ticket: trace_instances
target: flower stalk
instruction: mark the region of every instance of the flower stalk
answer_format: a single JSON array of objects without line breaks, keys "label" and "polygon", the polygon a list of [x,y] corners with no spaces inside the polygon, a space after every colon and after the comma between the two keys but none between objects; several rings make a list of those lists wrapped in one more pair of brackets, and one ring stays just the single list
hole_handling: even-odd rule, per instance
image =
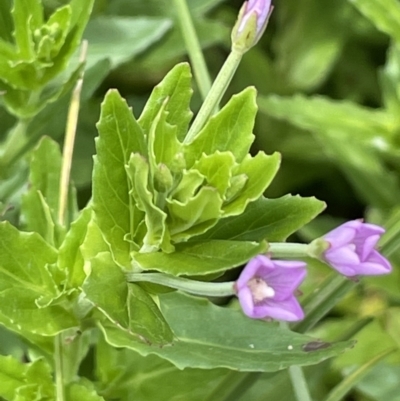
[{"label": "flower stalk", "polygon": [[[244,54],[258,42],[266,28],[269,17],[272,11],[271,0],[250,0],[245,2],[239,14],[237,22],[232,31],[231,37],[232,41],[231,51],[215,80],[185,138],[184,143],[191,143],[204,126],[212,114],[217,108],[237,69]],[[183,0],[175,0],[176,3]]]},{"label": "flower stalk", "polygon": [[223,282],[219,283],[211,282],[205,282],[176,277],[161,273],[130,273],[126,273],[127,281],[133,283],[144,282],[158,284],[162,285],[196,295],[211,297],[217,297],[230,296],[235,294],[234,286],[236,282]]},{"label": "flower stalk", "polygon": [[184,143],[191,143],[204,126],[213,112],[218,106],[236,71],[244,54],[236,50],[232,50],[218,74],[211,88],[185,138]]},{"label": "flower stalk", "polygon": [[174,0],[174,4],[176,11],[182,34],[193,70],[194,74],[202,99],[204,100],[211,88],[212,84],[211,80],[197,34],[193,22],[186,0]]}]

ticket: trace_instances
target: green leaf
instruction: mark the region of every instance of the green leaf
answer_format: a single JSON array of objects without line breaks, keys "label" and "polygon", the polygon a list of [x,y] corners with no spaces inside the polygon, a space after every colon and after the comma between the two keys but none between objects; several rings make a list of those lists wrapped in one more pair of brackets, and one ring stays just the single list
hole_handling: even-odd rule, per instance
[{"label": "green leaf", "polygon": [[220,273],[226,270],[243,264],[253,257],[266,251],[267,247],[265,243],[237,241],[212,240],[210,241],[194,241],[177,244],[173,253],[165,253],[159,252],[143,254],[136,251],[133,255],[134,263],[145,270],[154,270],[177,276],[186,275],[190,276],[207,275],[214,273]]},{"label": "green leaf", "polygon": [[172,341],[172,334],[160,311],[149,294],[140,287],[136,285],[128,285],[124,274],[112,259],[109,253],[101,253],[90,261],[90,271],[83,285],[83,290],[87,297],[99,311],[103,313],[116,329],[123,331],[133,342],[142,342],[148,344],[165,344]]},{"label": "green leaf", "polygon": [[15,29],[14,34],[17,46],[19,50],[19,54],[22,60],[31,61],[35,59],[34,45],[32,35],[33,31],[41,26],[43,22],[43,8],[41,0],[14,0],[14,6],[12,11],[14,22],[14,27]]},{"label": "green leaf", "polygon": [[67,387],[68,400],[79,401],[104,401],[104,398],[100,396],[96,393],[95,389],[83,384],[73,383]]},{"label": "green leaf", "polygon": [[61,48],[57,55],[53,58],[51,67],[45,70],[41,80],[44,83],[49,81],[59,74],[60,72],[64,70],[69,62],[72,55],[81,43],[82,35],[91,14],[94,2],[94,0],[88,0],[84,1],[78,0],[70,0],[69,5],[72,12],[69,27],[69,31]]},{"label": "green leaf", "polygon": [[362,199],[366,200],[368,204],[384,209],[390,208],[398,204],[398,200],[400,197],[400,189],[398,176],[386,166],[378,151],[359,142],[342,136],[338,133],[331,133],[321,138],[321,142],[326,149],[326,153],[334,159],[342,170]]},{"label": "green leaf", "polygon": [[128,164],[132,153],[147,154],[145,140],[142,130],[136,121],[130,109],[126,103],[115,90],[111,90],[107,94],[102,105],[100,120],[98,124],[99,136],[96,142],[97,154],[94,161],[93,186],[93,208],[96,218],[96,222],[99,226],[106,240],[110,245],[114,257],[118,263],[125,267],[129,266],[131,245],[124,237],[128,234],[133,234],[138,227],[132,227],[131,216],[134,208],[130,194],[131,187],[125,168]]},{"label": "green leaf", "polygon": [[206,394],[211,393],[227,375],[229,371],[224,369],[212,370],[189,369],[179,370],[170,363],[154,355],[142,356],[128,349],[117,349],[107,344],[104,340],[100,340],[96,347],[96,376],[100,382],[101,392],[106,399],[115,399],[128,401],[133,393],[138,400],[158,400],[161,393],[164,400],[175,400],[205,401]]},{"label": "green leaf", "polygon": [[[87,237],[89,223],[92,217],[92,210],[89,208],[85,208],[80,214],[76,221],[72,223],[70,228],[66,235],[64,240],[59,249],[58,262],[57,264],[60,269],[64,271],[68,271],[67,280],[68,278],[68,285],[73,288],[77,288],[81,286],[86,276],[83,269],[84,261],[81,250],[81,246]],[[95,243],[92,248],[96,248]]]},{"label": "green leaf", "polygon": [[182,63],[175,66],[154,89],[138,121],[145,132],[148,133],[153,121],[158,114],[166,98],[168,98],[168,102],[165,107],[165,111],[169,112],[169,116],[166,122],[171,125],[177,127],[177,139],[183,139],[187,131],[192,115],[189,106],[192,93],[191,82],[191,73],[188,63]]},{"label": "green leaf", "polygon": [[55,305],[44,307],[60,295],[58,288],[48,267],[57,261],[57,251],[46,243],[38,233],[21,233],[7,222],[0,223],[0,320],[17,325],[18,329],[41,335],[53,335],[63,330],[77,325],[75,319],[65,310],[59,306]]},{"label": "green leaf", "polygon": [[10,12],[10,10],[12,6],[11,0],[4,0],[0,2],[0,40],[3,39],[7,42],[12,42],[12,33],[13,27],[12,29],[13,24]]},{"label": "green leaf", "polygon": [[33,152],[30,165],[30,178],[29,176],[30,185],[40,192],[46,200],[55,218],[59,205],[59,190],[62,158],[59,146],[55,141],[50,138],[45,136],[41,140]]},{"label": "green leaf", "polygon": [[24,194],[22,200],[22,205],[23,215],[26,221],[24,227],[28,231],[35,232],[41,235],[46,242],[55,247],[55,240],[54,236],[55,232],[55,225],[53,220],[51,211],[41,192],[32,188],[31,188],[28,193]]},{"label": "green leaf", "polygon": [[38,400],[49,401],[54,400],[55,394],[55,390],[51,374],[50,366],[42,359],[38,359],[30,364],[24,364],[9,356],[0,356],[0,379],[1,383],[0,390],[0,396],[10,401],[18,400],[19,401]]},{"label": "green leaf", "polygon": [[400,43],[400,4],[395,0],[349,0],[362,14],[372,21],[379,30],[389,35],[399,43]]},{"label": "green leaf", "polygon": [[22,212],[26,222],[24,229],[39,233],[48,243],[54,246],[58,246],[64,234],[64,229],[58,222],[59,196],[59,190],[61,170],[61,154],[58,144],[48,137],[43,137],[32,153],[29,181],[30,187],[27,193],[23,195],[22,202]]},{"label": "green leaf", "polygon": [[276,70],[279,75],[275,78],[281,87],[299,90],[308,90],[318,87],[327,77],[344,48],[349,30],[346,25],[354,21],[347,17],[348,12],[346,2],[316,1],[310,3],[306,0],[301,0],[296,2],[286,2],[276,11],[280,14],[276,21],[278,28],[274,36],[273,47]]},{"label": "green leaf", "polygon": [[[6,88],[6,92],[4,95],[4,102],[9,112],[23,120],[33,118],[49,104],[54,102],[59,98],[69,93],[75,85],[78,78],[81,74],[85,65],[81,62],[69,76],[53,80],[46,85],[46,82],[39,83],[37,76],[34,82],[38,87],[27,90],[23,90],[19,88],[15,89],[11,87]],[[38,90],[38,97],[33,101],[31,96],[32,90]]]},{"label": "green leaf", "polygon": [[[47,33],[47,35],[42,37],[38,43],[38,50],[37,48],[38,57],[48,61],[57,56],[58,53],[65,42],[69,29],[71,21],[72,13],[71,7],[68,4],[67,6],[61,7],[55,10],[46,23],[42,28],[43,31]],[[49,38],[47,42],[51,45],[46,49],[46,39]]]},{"label": "green leaf", "polygon": [[400,45],[395,46],[394,42],[388,50],[387,60],[384,69],[380,71],[380,78],[382,89],[384,103],[388,111],[395,120],[396,126],[400,125]]},{"label": "green leaf", "polygon": [[343,400],[347,393],[351,391],[353,387],[357,385],[360,380],[374,367],[389,355],[397,350],[394,348],[389,348],[384,351],[376,355],[366,363],[354,371],[349,375],[341,382],[332,389],[324,401],[338,401]]},{"label": "green leaf", "polygon": [[[131,156],[127,170],[131,183],[131,193],[133,198],[133,202],[140,211],[144,212],[144,217],[146,228],[146,234],[143,239],[143,245],[140,252],[153,252],[159,250],[164,244],[169,249],[168,245],[170,240],[169,233],[166,223],[167,214],[155,205],[154,195],[150,190],[148,186],[149,166],[144,157],[137,153]],[[134,223],[133,225],[135,228],[139,225]],[[132,234],[135,232],[132,230]]]},{"label": "green leaf", "polygon": [[198,235],[203,233],[216,224],[221,214],[221,209],[223,201],[217,189],[210,186],[203,186],[196,195],[189,199],[184,203],[174,200],[167,199],[168,217],[168,225],[170,232],[171,239],[177,243],[189,240],[193,236]]},{"label": "green leaf", "polygon": [[262,97],[259,102],[261,110],[275,117],[284,119],[301,128],[311,130],[328,156],[336,162],[350,180],[361,197],[369,203],[381,208],[392,207],[400,196],[398,180],[394,173],[386,167],[379,154],[382,148],[386,148],[392,134],[393,119],[390,115],[381,111],[370,110],[346,101],[336,102],[325,99],[321,97],[309,98],[302,96],[296,96],[292,98],[284,98],[276,96]]},{"label": "green leaf", "polygon": [[199,171],[202,175],[206,177],[208,185],[218,190],[218,193],[225,199],[225,193],[230,185],[231,171],[235,163],[235,158],[231,152],[223,152],[217,151],[210,155],[203,153],[199,159],[193,166],[193,168]]},{"label": "green leaf", "polygon": [[210,155],[218,151],[222,152],[227,151],[232,152],[237,162],[242,161],[247,154],[254,139],[252,132],[257,111],[256,99],[256,91],[254,87],[250,87],[238,94],[233,96],[220,112],[210,118],[205,126],[192,142],[186,146],[185,153],[188,169],[200,158],[203,153]]},{"label": "green leaf", "polygon": [[352,342],[330,343],[323,343],[324,347],[311,351],[307,351],[306,345],[316,340],[310,337],[279,328],[277,324],[249,319],[240,311],[215,306],[206,300],[175,292],[160,296],[161,308],[177,339],[172,346],[160,348],[150,347],[144,344],[132,342],[126,334],[107,324],[101,326],[107,341],[113,346],[130,348],[138,352],[142,355],[154,354],[168,360],[181,369],[189,367],[194,368],[212,369],[220,367],[243,371],[277,371],[293,365],[312,365],[339,354],[351,347]]},{"label": "green leaf", "polygon": [[100,16],[93,19],[89,22],[84,34],[84,38],[88,40],[90,44],[88,51],[88,65],[91,66],[100,61],[109,58],[112,68],[128,61],[146,49],[155,42],[159,40],[171,27],[171,21],[165,18],[137,17]]},{"label": "green leaf", "polygon": [[269,96],[259,96],[258,101],[261,112],[276,118],[285,120],[303,129],[309,130],[316,133],[324,133],[332,131],[336,131],[346,133],[349,137],[371,143],[376,137],[387,138],[391,130],[392,119],[386,113],[380,110],[370,109],[346,100],[337,101],[320,96],[307,97],[302,95],[297,95],[290,97],[283,97],[275,95]]},{"label": "green leaf", "polygon": [[233,199],[223,206],[223,210],[224,216],[237,215],[242,213],[250,202],[257,200],[262,195],[273,179],[279,168],[281,157],[279,153],[275,153],[269,156],[262,152],[259,152],[255,157],[248,155],[244,158],[240,165],[233,170],[234,175],[244,175],[247,179],[244,187]]},{"label": "green leaf", "polygon": [[325,209],[325,203],[314,198],[302,198],[298,196],[287,195],[281,198],[271,199],[261,198],[254,202],[249,204],[246,209],[241,215],[222,219],[211,229],[196,239],[213,239],[243,241],[255,241],[259,242],[265,240],[272,242],[278,242],[286,240],[289,236],[295,232],[313,219]]}]

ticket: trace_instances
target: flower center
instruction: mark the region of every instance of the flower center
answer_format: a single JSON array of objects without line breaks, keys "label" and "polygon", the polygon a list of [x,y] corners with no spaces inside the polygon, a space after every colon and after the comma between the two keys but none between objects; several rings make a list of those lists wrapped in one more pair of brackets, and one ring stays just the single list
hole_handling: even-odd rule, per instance
[{"label": "flower center", "polygon": [[253,298],[254,302],[257,303],[262,301],[267,298],[271,298],[274,297],[275,293],[274,289],[267,284],[262,278],[258,277],[255,277],[248,281],[247,285],[251,291]]}]

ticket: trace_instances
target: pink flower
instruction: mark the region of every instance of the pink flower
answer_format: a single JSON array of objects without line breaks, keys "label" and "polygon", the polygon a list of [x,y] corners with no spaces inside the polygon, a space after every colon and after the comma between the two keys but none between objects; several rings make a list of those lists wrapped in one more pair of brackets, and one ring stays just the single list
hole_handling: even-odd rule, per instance
[{"label": "pink flower", "polygon": [[265,256],[259,255],[251,260],[245,267],[236,283],[236,290],[239,301],[243,310],[246,315],[252,318],[271,318],[286,321],[295,321],[303,319],[304,314],[299,304],[294,295],[294,293],[306,275],[305,263],[296,261],[282,261],[272,260]]},{"label": "pink flower", "polygon": [[360,275],[377,275],[391,273],[391,263],[376,250],[376,246],[381,236],[386,231],[381,227],[376,225],[365,223],[359,220],[354,220],[341,225],[324,236],[323,238],[328,244],[328,248],[323,255],[325,261],[340,273],[349,277]]}]

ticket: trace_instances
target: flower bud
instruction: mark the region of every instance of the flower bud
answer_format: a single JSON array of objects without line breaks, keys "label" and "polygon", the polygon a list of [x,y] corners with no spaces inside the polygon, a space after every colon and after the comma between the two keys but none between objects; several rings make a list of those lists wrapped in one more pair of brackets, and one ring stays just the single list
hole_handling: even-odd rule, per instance
[{"label": "flower bud", "polygon": [[271,13],[274,7],[271,4],[271,0],[248,0],[243,5],[239,13],[238,19],[233,29],[231,37],[232,39],[232,47],[244,53],[252,47],[258,42],[266,28]]},{"label": "flower bud", "polygon": [[154,173],[154,185],[155,189],[159,192],[166,192],[172,188],[173,184],[173,177],[170,171],[166,165],[161,163],[157,167],[157,168]]},{"label": "flower bud", "polygon": [[381,236],[385,230],[381,227],[376,225],[365,223],[360,220],[354,220],[345,223],[331,231],[321,238],[316,240],[310,244],[314,254],[309,256],[317,256],[315,251],[319,246],[320,252],[319,258],[323,260],[344,276],[351,277],[362,275],[376,275],[387,274],[391,272],[392,268],[389,261],[378,252],[376,246]]}]

